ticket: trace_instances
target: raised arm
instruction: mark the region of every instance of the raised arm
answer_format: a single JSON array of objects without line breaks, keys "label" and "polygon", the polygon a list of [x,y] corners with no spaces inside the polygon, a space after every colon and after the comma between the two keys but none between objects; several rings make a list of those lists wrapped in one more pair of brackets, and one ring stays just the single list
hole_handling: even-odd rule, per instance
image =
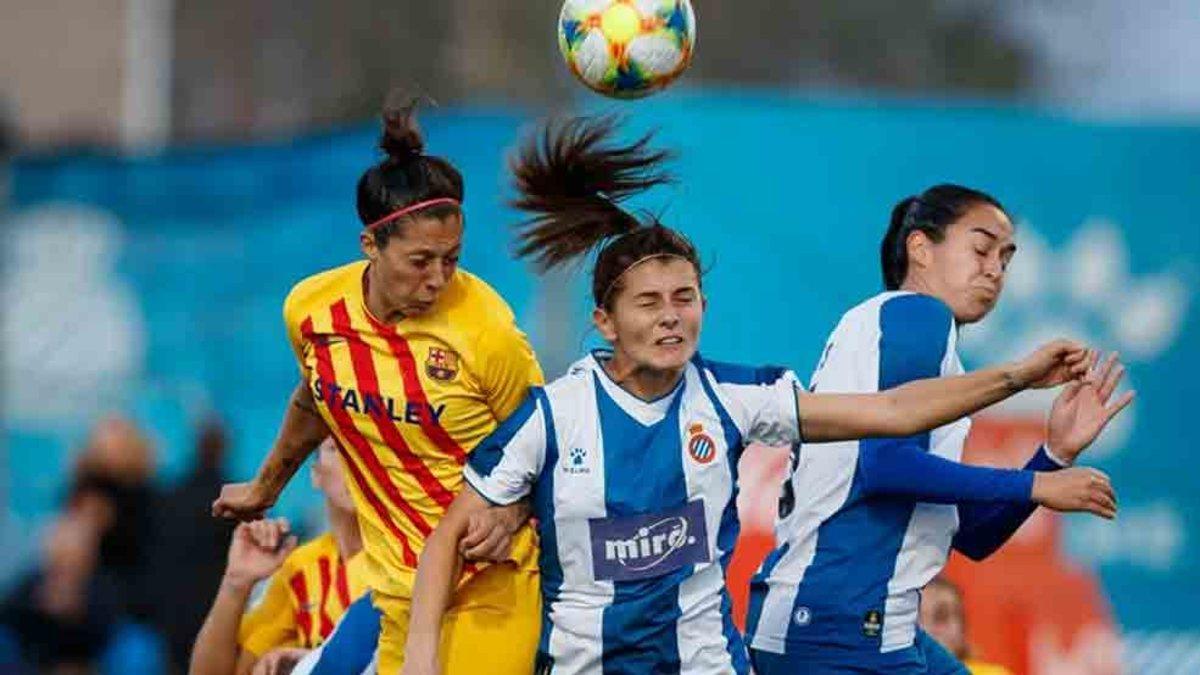
[{"label": "raised arm", "polygon": [[885,391],[869,394],[833,394],[811,393],[798,389],[797,395],[803,438],[810,442],[850,440],[863,438],[908,436],[933,429],[980,410],[1026,389],[1053,387],[1084,375],[1087,370],[1088,351],[1080,344],[1065,340],[1057,340],[1043,346],[1022,360],[957,376],[915,380]]},{"label": "raised arm", "polygon": [[248,482],[224,485],[219,496],[212,505],[213,516],[248,521],[259,519],[273,506],[283,489],[298,469],[313,451],[330,433],[323,419],[317,411],[311,392],[303,381],[292,394],[277,438],[254,478]]},{"label": "raised arm", "polygon": [[[286,558],[296,546],[296,537],[290,536],[286,520],[241,523],[234,532],[230,546],[226,569],[213,604],[194,643],[188,671],[189,675],[241,675],[250,671],[257,659],[256,654],[239,646],[239,632],[250,595],[255,584],[278,571]],[[256,613],[264,619],[257,623],[264,633],[280,633],[285,627],[276,624],[276,619],[290,619],[291,613],[283,583],[273,579]]]}]

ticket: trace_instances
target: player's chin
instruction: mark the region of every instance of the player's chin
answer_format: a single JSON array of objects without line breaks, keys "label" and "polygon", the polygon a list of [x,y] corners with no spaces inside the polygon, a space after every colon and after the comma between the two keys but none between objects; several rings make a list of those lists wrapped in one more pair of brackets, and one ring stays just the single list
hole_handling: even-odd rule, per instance
[{"label": "player's chin", "polygon": [[683,368],[691,359],[696,351],[693,344],[686,342],[677,344],[657,345],[653,348],[652,362],[654,367],[659,370],[675,370]]},{"label": "player's chin", "polygon": [[976,297],[965,303],[961,311],[957,313],[956,318],[960,324],[971,324],[983,320],[994,309],[996,302],[995,297]]}]

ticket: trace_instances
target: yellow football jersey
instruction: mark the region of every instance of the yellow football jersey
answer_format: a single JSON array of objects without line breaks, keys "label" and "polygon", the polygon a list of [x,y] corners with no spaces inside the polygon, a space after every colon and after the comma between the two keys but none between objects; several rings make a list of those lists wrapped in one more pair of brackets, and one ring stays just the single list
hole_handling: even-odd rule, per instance
[{"label": "yellow football jersey", "polygon": [[[364,299],[364,276],[368,263],[360,261],[315,275],[297,284],[284,303],[284,317],[293,349],[319,409],[344,456],[368,559],[368,583],[372,589],[391,595],[409,597],[417,563],[425,541],[463,485],[462,468],[467,454],[523,401],[532,385],[541,385],[544,379],[526,336],[516,327],[512,310],[489,285],[462,269],[456,271],[430,312],[389,325],[367,312]],[[533,529],[527,527],[514,540],[513,557],[523,568],[536,569]]]},{"label": "yellow football jersey", "polygon": [[964,664],[972,675],[1012,675],[1008,669],[1002,666],[987,663],[973,660],[967,660]]},{"label": "yellow football jersey", "polygon": [[254,607],[243,616],[239,630],[239,643],[243,649],[259,657],[274,649],[284,647],[314,648],[322,644],[351,603],[365,593],[365,556],[360,553],[343,564],[332,535],[327,533],[298,548],[287,557],[281,567],[268,581],[263,595]]}]

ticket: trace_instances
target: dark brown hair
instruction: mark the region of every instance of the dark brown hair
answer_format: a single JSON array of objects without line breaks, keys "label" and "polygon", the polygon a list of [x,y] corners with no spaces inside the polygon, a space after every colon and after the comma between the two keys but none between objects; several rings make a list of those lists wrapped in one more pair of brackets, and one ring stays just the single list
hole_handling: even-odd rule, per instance
[{"label": "dark brown hair", "polygon": [[614,117],[591,118],[583,117],[547,123],[540,134],[533,134],[517,152],[511,164],[518,195],[512,205],[532,215],[518,226],[518,256],[532,258],[542,271],[570,262],[600,247],[591,279],[595,305],[611,309],[611,300],[620,289],[619,277],[634,263],[657,255],[686,258],[701,275],[698,253],[687,237],[651,216],[637,217],[620,206],[630,196],[672,180],[661,166],[673,156],[669,151],[651,149],[652,133],[624,146],[616,141],[617,121]]},{"label": "dark brown hair", "polygon": [[[378,146],[387,154],[385,158],[364,172],[357,184],[357,212],[364,227],[408,206],[437,198],[449,198],[461,202],[464,196],[464,182],[461,174],[451,163],[442,158],[424,154],[424,140],[416,119],[416,110],[421,100],[412,98],[399,105],[389,105],[383,112],[383,132]],[[372,233],[378,248],[385,248],[390,238],[399,232],[405,218],[377,227]],[[453,205],[442,205],[429,208],[421,214],[442,218],[461,211]]]},{"label": "dark brown hair", "polygon": [[933,242],[940,242],[944,239],[947,228],[964,216],[969,209],[980,204],[990,205],[1007,214],[998,200],[984,192],[954,184],[942,184],[931,187],[919,195],[908,197],[896,204],[892,211],[889,227],[881,243],[881,263],[885,289],[897,290],[904,282],[908,269],[908,258],[907,241],[909,234],[915,231],[924,232]]}]

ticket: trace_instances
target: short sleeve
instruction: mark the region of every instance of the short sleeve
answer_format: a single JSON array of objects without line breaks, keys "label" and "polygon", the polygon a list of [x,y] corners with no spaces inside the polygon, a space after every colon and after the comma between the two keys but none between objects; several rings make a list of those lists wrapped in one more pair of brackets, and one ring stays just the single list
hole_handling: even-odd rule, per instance
[{"label": "short sleeve", "polygon": [[941,376],[954,327],[953,317],[947,305],[932,297],[918,294],[905,294],[890,299],[880,308],[879,325],[878,387],[880,391],[915,380]]},{"label": "short sleeve", "polygon": [[532,386],[544,385],[544,376],[526,335],[511,321],[498,329],[490,330],[480,336],[477,347],[481,371],[482,386],[489,406],[496,418],[502,420],[507,419],[522,403]]},{"label": "short sleeve", "polygon": [[709,362],[707,366],[716,385],[743,437],[745,443],[759,443],[776,446],[792,444],[801,441],[797,389],[802,386],[793,371],[779,367],[751,367]]},{"label": "short sleeve", "polygon": [[513,503],[528,495],[545,462],[548,433],[548,401],[540,387],[529,388],[524,402],[469,454],[463,477],[480,495],[494,504],[505,505]]},{"label": "short sleeve", "polygon": [[264,594],[259,600],[242,618],[239,629],[239,644],[242,649],[259,657],[276,648],[297,646],[301,644],[294,620],[295,614],[286,580],[290,567],[284,566],[268,579]]}]

